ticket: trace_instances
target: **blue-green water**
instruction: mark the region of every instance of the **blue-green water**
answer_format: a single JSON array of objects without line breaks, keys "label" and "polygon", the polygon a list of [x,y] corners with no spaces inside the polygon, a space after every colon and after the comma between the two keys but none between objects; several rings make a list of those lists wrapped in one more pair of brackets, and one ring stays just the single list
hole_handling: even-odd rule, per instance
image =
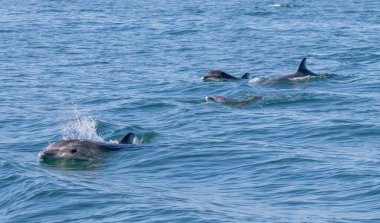
[{"label": "blue-green water", "polygon": [[[326,1],[177,1],[13,1],[1,1],[0,17],[0,222],[380,222],[380,150],[378,141],[380,134],[380,38],[380,2],[372,0]],[[75,138],[110,141],[118,139],[131,130],[145,141],[135,149],[115,152],[94,167],[73,169],[44,165],[38,162],[37,153],[51,143],[64,138]],[[252,77],[273,78],[293,73],[303,57],[308,57],[308,68],[317,73],[335,73],[333,78],[270,85],[252,82],[204,83],[199,79],[211,69],[220,69],[236,75],[250,71]],[[240,108],[204,102],[207,95],[222,95],[234,98],[257,95],[265,97],[261,102]]]}]

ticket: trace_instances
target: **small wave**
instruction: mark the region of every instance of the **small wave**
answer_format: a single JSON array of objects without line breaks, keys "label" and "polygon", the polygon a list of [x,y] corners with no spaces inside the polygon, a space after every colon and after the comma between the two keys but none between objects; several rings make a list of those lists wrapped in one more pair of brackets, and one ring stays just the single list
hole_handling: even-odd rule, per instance
[{"label": "small wave", "polygon": [[282,157],[284,158],[280,158],[266,161],[256,165],[289,165],[289,164],[293,165],[296,163],[305,163],[316,162],[320,162],[319,160],[310,158],[298,157]]},{"label": "small wave", "polygon": [[183,35],[195,33],[200,32],[200,30],[192,29],[194,30],[188,29],[190,30],[171,30],[168,32],[167,33],[167,34],[172,35]]},{"label": "small wave", "polygon": [[257,17],[256,16],[258,17],[263,16],[267,16],[272,14],[272,12],[260,11],[256,11],[258,12],[250,12],[245,14],[245,15],[249,16],[253,16]]},{"label": "small wave", "polygon": [[42,162],[40,162],[40,164],[45,166],[50,167],[61,169],[72,170],[85,170],[89,169],[98,168],[101,164],[101,162],[104,157],[98,157],[100,158],[92,159],[61,159],[49,160],[45,160]]},{"label": "small wave", "polygon": [[139,107],[136,108],[140,109],[154,109],[170,107],[174,107],[175,105],[171,103],[168,103],[164,101],[155,101],[157,102],[152,102],[148,104],[144,104],[139,106]]}]

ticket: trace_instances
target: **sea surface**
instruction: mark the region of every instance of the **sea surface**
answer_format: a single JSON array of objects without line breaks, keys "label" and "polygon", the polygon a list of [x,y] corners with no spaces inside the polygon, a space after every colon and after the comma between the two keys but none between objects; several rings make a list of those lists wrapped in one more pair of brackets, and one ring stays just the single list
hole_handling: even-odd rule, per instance
[{"label": "sea surface", "polygon": [[[94,0],[63,1],[33,0],[2,0],[0,8],[0,222],[214,222],[380,222],[380,1],[372,0],[318,1],[284,0],[258,1],[234,0],[228,1],[178,0],[116,1]],[[143,143],[132,148],[114,152],[100,162],[84,167],[49,165],[39,161],[37,154],[53,142],[69,138],[111,142],[119,139],[128,132],[135,132]],[[310,78],[269,84],[258,80],[273,79],[295,72],[303,57],[307,57],[307,66],[312,72],[334,74],[328,78]],[[249,71],[252,80],[214,83],[200,81],[210,69],[219,69],[237,76]],[[235,99],[262,95],[262,100],[247,106],[229,106],[204,101],[208,95],[220,95]]]}]

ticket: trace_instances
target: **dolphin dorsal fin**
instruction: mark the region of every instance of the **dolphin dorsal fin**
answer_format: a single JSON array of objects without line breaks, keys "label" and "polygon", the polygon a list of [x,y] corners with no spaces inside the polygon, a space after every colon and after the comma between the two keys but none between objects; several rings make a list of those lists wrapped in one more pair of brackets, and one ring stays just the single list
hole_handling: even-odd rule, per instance
[{"label": "dolphin dorsal fin", "polygon": [[297,72],[307,71],[308,69],[306,67],[306,58],[303,58],[297,70]]},{"label": "dolphin dorsal fin", "polygon": [[120,144],[133,144],[135,138],[135,134],[133,133],[129,133],[127,134],[120,140],[119,141]]},{"label": "dolphin dorsal fin", "polygon": [[240,78],[245,79],[249,79],[250,74],[248,73],[246,73]]}]

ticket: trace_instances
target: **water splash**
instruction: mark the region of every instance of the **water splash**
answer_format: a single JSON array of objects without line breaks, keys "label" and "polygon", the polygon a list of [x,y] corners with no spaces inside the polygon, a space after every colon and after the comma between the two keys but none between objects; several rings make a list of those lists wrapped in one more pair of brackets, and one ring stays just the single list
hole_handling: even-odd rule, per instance
[{"label": "water splash", "polygon": [[74,139],[87,140],[100,141],[104,141],[102,137],[98,135],[96,131],[97,123],[95,119],[88,114],[84,114],[79,111],[80,110],[74,109],[74,111],[70,114],[66,115],[66,117],[63,123],[62,129],[62,133],[63,139]]},{"label": "water splash", "polygon": [[133,140],[133,144],[141,144],[142,143],[142,139],[139,139],[136,135]]},{"label": "water splash", "polygon": [[[132,144],[142,144],[143,142],[143,138],[141,139],[136,136],[135,136],[132,142]],[[109,140],[108,143],[119,144],[119,141],[117,140]]]}]

